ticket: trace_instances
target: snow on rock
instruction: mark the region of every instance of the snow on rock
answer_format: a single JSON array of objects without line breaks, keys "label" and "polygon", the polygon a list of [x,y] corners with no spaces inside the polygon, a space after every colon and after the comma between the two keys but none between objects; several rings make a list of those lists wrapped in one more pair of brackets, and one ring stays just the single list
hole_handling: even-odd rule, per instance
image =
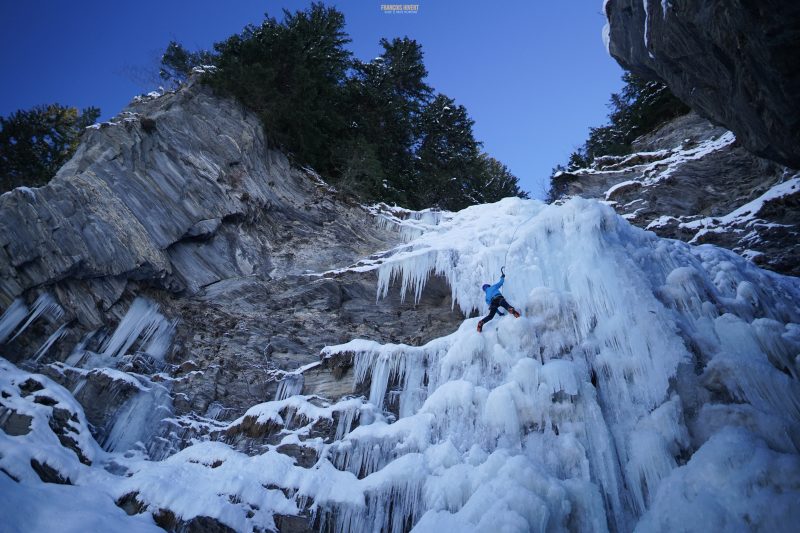
[{"label": "snow on rock", "polygon": [[45,376],[24,372],[0,357],[0,426],[3,430],[0,434],[0,468],[5,474],[24,483],[37,480],[37,473],[32,468],[32,462],[47,466],[54,476],[64,480],[75,480],[86,467],[102,455],[102,451],[92,437],[81,406],[68,391]]},{"label": "snow on rock", "polygon": [[[352,360],[355,391],[369,391],[337,402],[295,394],[302,372],[288,374],[276,400],[254,405],[240,418],[160,461],[136,449],[104,451],[91,440],[80,443],[92,465],[82,463],[47,432],[46,413],[17,386],[26,373],[7,362],[2,364],[2,407],[32,417],[32,431],[20,437],[2,433],[2,466],[18,483],[3,478],[4,489],[16,495],[48,490],[28,465],[30,456],[62,458],[51,463],[75,485],[52,495],[55,509],[71,494],[86,499],[90,487],[105,497],[96,514],[113,514],[106,502],[135,502],[139,512],[167,509],[184,522],[206,515],[238,531],[278,529],[280,517],[297,514],[322,531],[618,531],[763,529],[773,531],[790,530],[800,496],[800,366],[800,281],[759,269],[734,253],[709,245],[694,246],[635,228],[604,203],[576,198],[557,206],[513,198],[439,215],[422,226],[421,218],[396,216],[387,223],[416,225],[417,234],[376,261],[353,268],[377,271],[379,297],[395,281],[416,300],[433,274],[446,277],[455,303],[466,313],[487,311],[480,284],[495,281],[505,265],[504,295],[523,315],[498,317],[476,333],[477,317],[466,319],[456,331],[420,346],[378,343],[364,338],[323,349],[322,357]],[[77,415],[77,435],[87,435],[79,406],[62,387],[34,377]],[[142,515],[135,515],[134,528],[150,525]],[[126,339],[145,330],[130,325]]]},{"label": "snow on rock", "polygon": [[743,205],[726,215],[718,217],[706,217],[693,221],[680,223],[679,227],[689,229],[697,232],[691,242],[697,241],[703,233],[710,231],[720,231],[736,226],[743,225],[747,227],[760,222],[763,225],[767,223],[757,217],[766,204],[793,195],[800,195],[800,174],[775,185],[755,199]]},{"label": "snow on rock", "polygon": [[364,206],[378,221],[379,227],[393,227],[399,229],[402,237],[407,241],[412,238],[417,237],[429,229],[439,224],[443,221],[451,217],[452,213],[431,208],[418,211],[413,211],[395,206],[390,206],[384,203],[380,203],[370,206]]},{"label": "snow on rock", "polygon": [[[716,138],[707,139],[692,148],[677,147],[669,151],[634,153],[619,161],[616,165],[623,166],[639,159],[645,160],[642,170],[643,179],[639,181],[642,185],[651,186],[660,181],[668,180],[685,165],[690,162],[700,160],[715,152],[725,149],[734,143],[736,139],[733,133],[727,132]],[[607,199],[613,196],[613,190],[619,183],[604,193]],[[596,172],[591,169],[582,169],[578,174]]]},{"label": "snow on rock", "polygon": [[115,505],[114,500],[106,493],[94,488],[46,483],[32,485],[15,483],[12,479],[4,475],[0,475],[0,492],[4,495],[0,502],[0,511],[3,516],[4,531],[33,533],[55,531],[66,533],[82,533],[88,531],[124,531],[134,533],[163,533],[163,529],[157,526],[149,514],[137,515],[133,517],[128,516],[123,509]]},{"label": "snow on rock", "polygon": [[800,186],[796,170],[779,166],[755,156],[744,149],[734,135],[691,112],[666,122],[656,129],[633,141],[630,155],[596,157],[589,167],[554,174],[550,193],[552,197],[580,196],[605,200],[633,224],[652,230],[662,237],[675,238],[698,244],[708,243],[734,250],[759,265],[785,274],[798,275],[797,215]]}]

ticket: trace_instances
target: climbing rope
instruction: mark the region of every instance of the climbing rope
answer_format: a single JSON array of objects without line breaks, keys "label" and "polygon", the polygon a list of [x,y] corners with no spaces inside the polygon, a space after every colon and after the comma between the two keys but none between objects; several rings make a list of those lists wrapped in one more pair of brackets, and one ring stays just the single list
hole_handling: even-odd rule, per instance
[{"label": "climbing rope", "polygon": [[[503,266],[501,268],[501,274],[504,278],[505,274],[504,270],[506,265],[505,265],[510,248],[513,243],[517,233],[520,228],[534,218],[538,213],[534,213],[534,214],[524,221],[517,226],[512,234],[512,237],[506,250],[503,262]],[[505,313],[503,313],[498,309],[497,313],[501,316],[505,316]]]},{"label": "climbing rope", "polygon": [[504,258],[503,262],[503,266],[501,268],[501,273],[504,272],[504,267],[505,269],[507,257],[510,250],[510,248],[514,241],[517,233],[520,228],[534,218],[538,213],[534,213],[534,214],[524,221],[517,226],[512,234],[512,237],[507,248]]}]

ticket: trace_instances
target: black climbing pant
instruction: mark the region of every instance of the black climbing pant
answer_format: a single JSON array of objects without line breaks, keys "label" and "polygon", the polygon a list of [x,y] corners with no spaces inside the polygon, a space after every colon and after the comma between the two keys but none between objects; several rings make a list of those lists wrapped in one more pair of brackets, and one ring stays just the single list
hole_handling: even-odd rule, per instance
[{"label": "black climbing pant", "polygon": [[491,300],[490,305],[489,314],[480,322],[485,323],[492,320],[497,312],[499,307],[502,307],[509,312],[512,307],[505,299],[502,295],[497,295]]}]

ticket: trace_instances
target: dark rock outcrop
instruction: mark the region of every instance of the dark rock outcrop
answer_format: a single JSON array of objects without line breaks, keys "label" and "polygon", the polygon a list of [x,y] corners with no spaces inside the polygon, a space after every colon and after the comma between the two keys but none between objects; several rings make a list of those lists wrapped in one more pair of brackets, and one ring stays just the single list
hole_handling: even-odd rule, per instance
[{"label": "dark rock outcrop", "polygon": [[790,0],[609,0],[605,7],[609,25],[609,53],[625,68],[644,77],[663,81],[678,97],[703,116],[733,131],[746,147],[754,153],[793,168],[800,168],[800,70],[796,67],[800,52],[800,3]]},{"label": "dark rock outcrop", "polygon": [[755,156],[743,147],[732,133],[712,124],[694,112],[666,123],[656,130],[636,140],[633,145],[634,153],[627,156],[598,157],[590,168],[561,173],[553,178],[553,189],[562,195],[575,195],[606,200],[622,215],[632,223],[654,231],[661,236],[680,239],[697,244],[710,243],[731,249],[749,258],[759,265],[785,274],[800,275],[800,227],[800,174],[766,159]]}]

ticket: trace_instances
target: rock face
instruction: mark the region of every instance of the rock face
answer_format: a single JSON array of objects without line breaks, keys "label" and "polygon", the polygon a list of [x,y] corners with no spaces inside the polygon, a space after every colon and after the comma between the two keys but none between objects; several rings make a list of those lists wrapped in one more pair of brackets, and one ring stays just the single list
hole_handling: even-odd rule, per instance
[{"label": "rock face", "polygon": [[800,71],[797,67],[797,59],[800,55],[800,4],[791,0],[643,0],[606,0],[605,9],[609,24],[609,52],[623,67],[647,78],[659,79],[668,85],[672,92],[700,114],[733,131],[745,146],[754,153],[794,168],[800,168]]},{"label": "rock face", "polygon": [[711,243],[734,250],[764,267],[791,275],[800,275],[800,249],[797,223],[800,218],[800,176],[797,172],[752,154],[741,145],[732,133],[712,124],[695,113],[690,113],[665,124],[657,130],[638,139],[633,146],[635,153],[627,156],[598,158],[591,167],[557,175],[553,181],[554,190],[563,195],[576,195],[604,200],[612,204],[617,211],[634,224],[654,231],[661,236],[680,239],[696,244]]},{"label": "rock face", "polygon": [[[214,98],[208,90],[196,85],[178,92],[135,102],[118,119],[89,132],[77,153],[46,188],[16,190],[0,197],[2,240],[0,302],[4,306],[31,288],[57,284],[59,301],[71,300],[69,308],[82,323],[95,327],[103,323],[103,314],[115,305],[130,282],[174,293],[196,294],[203,288],[232,277],[258,276],[267,280],[325,270],[375,251],[393,239],[385,231],[352,231],[366,222],[367,216],[361,208],[337,200],[335,194],[311,174],[293,170],[285,156],[268,149],[259,122],[234,103]],[[140,124],[145,117],[158,125],[150,134]]]},{"label": "rock face", "polygon": [[[357,337],[415,345],[452,331],[464,316],[452,309],[449,289],[439,280],[420,302],[402,301],[398,290],[376,303],[376,274],[343,268],[403,242],[404,236],[385,224],[385,218],[340,195],[312,172],[295,169],[284,155],[269,148],[258,120],[235,102],[218,98],[198,83],[173,93],[137,98],[121,116],[88,130],[76,154],[47,186],[37,189],[17,189],[0,196],[0,305],[6,312],[0,321],[0,355],[28,369],[39,371],[68,388],[83,405],[95,438],[107,449],[120,449],[142,440],[152,457],[168,455],[199,431],[181,419],[233,420],[253,404],[274,399],[284,376],[319,360],[321,348]],[[322,394],[334,400],[351,392],[352,379],[318,366],[306,385],[301,376],[291,393]],[[12,433],[24,430],[26,420],[16,415],[4,422]],[[171,426],[158,429],[159,420],[172,417]]]}]

